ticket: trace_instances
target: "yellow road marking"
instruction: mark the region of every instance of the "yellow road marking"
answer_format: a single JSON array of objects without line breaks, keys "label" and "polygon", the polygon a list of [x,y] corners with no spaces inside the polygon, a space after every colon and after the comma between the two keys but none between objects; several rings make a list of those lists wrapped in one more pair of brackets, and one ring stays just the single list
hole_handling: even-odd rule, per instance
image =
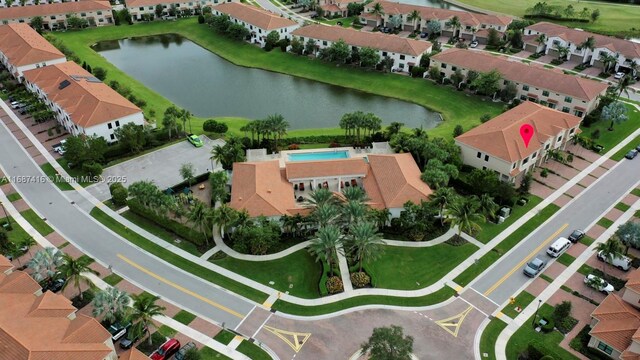
[{"label": "yellow road marking", "polygon": [[[288,345],[297,353],[298,353],[311,335],[311,333],[300,333],[283,330],[268,326],[265,325],[263,328],[276,336],[282,340]],[[293,343],[290,339],[286,336],[292,336]],[[300,341],[299,336],[303,338]]]},{"label": "yellow road marking", "polygon": [[458,285],[456,285],[455,291],[458,292],[460,292],[463,288],[462,286]]},{"label": "yellow road marking", "polygon": [[558,236],[569,224],[564,224],[553,234],[543,242],[535,249],[524,259],[519,263],[515,266],[483,294],[487,296],[490,294],[498,287],[509,277],[516,271],[519,269],[544,247],[550,242]]},{"label": "yellow road marking", "polygon": [[501,319],[503,315],[503,313],[499,311],[500,312],[496,313],[495,317],[499,319]]},{"label": "yellow road marking", "polygon": [[150,271],[129,259],[119,253],[117,256],[121,259],[126,262],[130,265],[152,277],[166,284],[171,286],[184,293],[192,296],[215,307],[239,318],[244,318],[244,315],[237,312],[213,301],[205,297],[183,287],[156,274]]},{"label": "yellow road marking", "polygon": [[441,327],[446,331],[455,337],[457,337],[460,328],[466,316],[473,310],[473,306],[469,306],[468,308],[461,313],[442,320],[434,321]]},{"label": "yellow road marking", "polygon": [[267,308],[269,309],[271,308],[273,304],[269,303],[271,302],[265,301],[262,305]]}]

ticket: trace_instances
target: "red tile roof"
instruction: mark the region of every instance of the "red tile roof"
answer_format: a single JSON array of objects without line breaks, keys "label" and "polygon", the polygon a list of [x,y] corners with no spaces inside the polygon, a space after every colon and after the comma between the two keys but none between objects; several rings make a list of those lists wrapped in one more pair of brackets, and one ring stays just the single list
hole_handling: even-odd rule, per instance
[{"label": "red tile roof", "polygon": [[133,348],[125,352],[120,355],[119,360],[148,360],[149,358],[141,352],[135,348]]},{"label": "red tile roof", "polygon": [[488,54],[480,51],[452,48],[431,57],[432,60],[480,72],[488,72],[494,70],[500,72],[505,79],[562,94],[571,96],[578,99],[589,101],[593,100],[606,91],[607,85],[601,82],[556,72],[551,70],[525,64],[518,61],[511,61],[504,57]]},{"label": "red tile roof", "polygon": [[[581,118],[531,102],[525,102],[485,123],[478,126],[455,138],[456,141],[511,163],[522,159],[542,149],[542,144],[552,137],[556,136],[564,130],[576,127],[580,124]],[[525,147],[520,134],[520,127],[524,124],[529,124],[533,126],[535,133],[528,146]]]},{"label": "red tile roof", "polygon": [[37,16],[44,16],[64,14],[69,14],[83,12],[99,11],[101,10],[106,12],[105,17],[111,17],[111,6],[109,1],[81,0],[83,1],[71,2],[66,2],[47,4],[49,3],[42,3],[39,5],[17,6],[6,8],[0,8],[0,20],[7,19],[7,20],[29,18]]},{"label": "red tile roof", "polygon": [[630,345],[634,336],[640,330],[640,312],[615,294],[611,294],[594,310],[591,316],[597,319],[598,323],[590,330],[590,335],[594,336],[608,344],[610,346],[621,352],[625,351]]},{"label": "red tile roof", "polygon": [[6,273],[13,269],[14,266],[13,265],[8,259],[1,255],[0,256],[0,273]]},{"label": "red tile roof", "polygon": [[[86,128],[105,123],[130,115],[141,113],[141,109],[136,106],[74,62],[66,62],[23,72],[25,78],[28,82],[36,85],[47,94],[48,99],[57,104],[69,114],[72,121],[79,126]],[[60,89],[61,85],[65,80],[70,84]]]},{"label": "red tile roof", "polygon": [[636,269],[629,274],[627,282],[625,285],[625,288],[630,289],[639,294],[640,294],[640,269]]},{"label": "red tile roof", "polygon": [[380,50],[409,55],[418,56],[430,50],[432,46],[431,42],[417,40],[376,32],[359,31],[354,29],[346,28],[339,26],[331,26],[319,25],[313,24],[292,31],[292,35],[335,42],[341,39],[349,45],[361,47],[368,47]]},{"label": "red tile roof", "polygon": [[253,25],[265,30],[273,30],[298,25],[298,23],[292,20],[282,17],[279,15],[257,7],[236,2],[232,2],[228,3],[224,3],[216,6],[213,8],[232,17]]},{"label": "red tile roof", "polygon": [[295,207],[295,201],[294,197],[293,186],[285,179],[283,171],[280,169],[278,160],[273,161],[234,163],[233,168],[233,182],[230,206],[236,210],[246,209],[250,216],[254,217],[262,215],[267,216],[280,216],[288,213],[288,210]]},{"label": "red tile roof", "polygon": [[0,50],[7,58],[10,63],[17,67],[27,65],[65,58],[64,55],[27,24],[23,23],[15,23],[17,24],[0,25]]},{"label": "red tile roof", "polygon": [[15,271],[8,275],[0,274],[0,294],[13,294],[11,293],[29,294],[31,295],[41,291],[41,286],[26,273],[19,271]]}]

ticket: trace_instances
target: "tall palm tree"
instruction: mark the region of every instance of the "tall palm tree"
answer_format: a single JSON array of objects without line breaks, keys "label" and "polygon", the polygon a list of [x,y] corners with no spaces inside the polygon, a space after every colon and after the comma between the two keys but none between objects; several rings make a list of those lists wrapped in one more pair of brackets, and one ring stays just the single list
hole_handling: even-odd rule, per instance
[{"label": "tall palm tree", "polygon": [[599,56],[599,60],[603,63],[605,67],[603,72],[608,72],[611,65],[616,63],[617,61],[617,53],[615,56],[610,54],[606,52],[601,52]]},{"label": "tall palm tree", "polygon": [[342,194],[343,194],[347,201],[356,201],[365,202],[369,200],[366,194],[361,188],[357,187],[347,187],[342,190]]},{"label": "tall palm tree", "polygon": [[570,51],[570,49],[568,46],[558,45],[560,44],[556,45],[556,49],[558,53],[558,58],[563,60],[567,60],[567,57]]},{"label": "tall palm tree", "polygon": [[615,91],[617,92],[617,100],[621,97],[622,93],[625,93],[629,98],[629,89],[634,82],[633,78],[630,73],[629,73],[625,75],[620,79],[615,87]]},{"label": "tall palm tree", "polygon": [[385,208],[381,209],[370,209],[370,216],[371,220],[375,223],[378,229],[381,229],[385,227],[389,221],[391,214],[389,209],[388,208]]},{"label": "tall palm tree", "polygon": [[586,62],[586,58],[588,53],[587,49],[592,51],[594,50],[596,45],[595,39],[592,35],[579,45],[580,50],[581,49],[585,49],[585,54],[584,54],[582,62]]},{"label": "tall palm tree", "polygon": [[324,203],[313,210],[311,217],[315,220],[319,227],[324,227],[334,223],[338,219],[340,215],[340,210],[335,204],[329,203]]},{"label": "tall palm tree", "polygon": [[384,9],[381,3],[378,2],[374,4],[374,5],[370,12],[372,14],[376,16],[377,17],[381,17],[385,14]]},{"label": "tall palm tree", "polygon": [[458,16],[455,16],[453,17],[445,23],[446,26],[452,28],[453,28],[453,35],[454,37],[457,36],[456,31],[457,33],[457,29],[461,27],[461,24],[459,19]]},{"label": "tall palm tree", "polygon": [[417,25],[417,24],[421,19],[421,15],[419,11],[418,10],[414,10],[408,15],[407,19],[412,22],[414,32],[417,30],[416,27],[419,31],[419,27]]},{"label": "tall palm tree", "polygon": [[209,225],[208,211],[206,206],[200,201],[196,200],[195,205],[191,206],[187,215],[188,221],[192,223],[203,235],[207,246],[209,245],[209,242],[207,232],[207,228]]},{"label": "tall palm tree", "polygon": [[340,229],[334,225],[328,225],[320,228],[317,232],[309,247],[309,252],[316,257],[316,262],[320,261],[324,261],[329,264],[331,277],[333,277],[333,265],[338,251],[343,251],[339,245],[342,245]]},{"label": "tall palm tree", "polygon": [[496,214],[500,207],[494,200],[494,198],[489,195],[485,193],[480,196],[479,201],[479,209],[482,214],[488,219],[493,220]]},{"label": "tall palm tree", "polygon": [[132,296],[133,302],[130,315],[132,323],[136,323],[143,328],[145,333],[149,334],[148,340],[150,345],[153,343],[150,335],[149,328],[151,326],[156,327],[152,320],[154,316],[160,316],[167,309],[155,303],[159,298],[158,296],[150,295],[147,293],[142,294]]},{"label": "tall palm tree", "polygon": [[472,197],[452,203],[445,211],[446,221],[450,223],[454,226],[458,226],[458,237],[460,237],[463,231],[471,235],[472,235],[481,229],[480,223],[484,222],[485,218],[479,211],[479,204],[477,200]]},{"label": "tall palm tree", "polygon": [[125,310],[129,305],[131,301],[130,296],[125,292],[121,291],[115,287],[110,287],[97,293],[92,301],[93,311],[92,316],[97,317],[102,315],[105,320],[111,323],[121,320],[124,316]]},{"label": "tall palm tree", "polygon": [[601,256],[607,261],[603,261],[603,267],[602,271],[606,276],[606,262],[612,264],[614,259],[618,258],[623,256],[624,246],[617,236],[613,236],[605,242],[598,243],[594,251],[601,253]]},{"label": "tall palm tree", "polygon": [[222,164],[226,162],[227,156],[227,154],[225,148],[221,145],[216,145],[212,148],[211,152],[212,156],[211,154],[210,160],[217,162],[218,164]]},{"label": "tall palm tree", "polygon": [[290,125],[284,118],[281,114],[276,114],[267,116],[267,120],[270,124],[272,130],[275,136],[275,143],[276,151],[278,148],[278,142],[282,137],[282,136],[286,135],[288,129]]},{"label": "tall palm tree", "polygon": [[538,43],[539,46],[545,44],[547,40],[547,39],[545,34],[541,34],[536,37],[535,42]]},{"label": "tall palm tree", "polygon": [[213,227],[218,226],[220,231],[220,235],[224,240],[224,235],[227,227],[234,223],[239,217],[238,211],[237,211],[226,204],[222,204],[221,206],[215,209],[212,209],[209,213],[210,224],[212,225],[212,237],[214,232]]},{"label": "tall palm tree", "polygon": [[88,273],[96,275],[99,273],[89,267],[91,260],[87,257],[82,257],[75,259],[68,254],[64,254],[63,257],[62,264],[57,268],[63,278],[66,279],[63,289],[72,284],[78,291],[80,300],[84,299],[81,287],[81,284],[85,284],[90,288],[94,287],[94,284],[83,274]]},{"label": "tall palm tree", "polygon": [[363,221],[352,224],[349,231],[348,241],[350,245],[350,251],[353,251],[355,259],[359,262],[359,272],[362,272],[362,268],[363,262],[368,262],[380,257],[384,251],[383,245],[384,245],[381,234],[376,232],[376,226],[371,222]]},{"label": "tall palm tree", "polygon": [[458,195],[452,187],[439,187],[436,191],[429,195],[429,199],[432,205],[439,207],[439,214],[441,225],[444,225],[444,212],[445,208],[454,202],[458,199]]},{"label": "tall palm tree", "polygon": [[48,247],[37,252],[29,262],[27,266],[32,272],[32,277],[37,281],[41,281],[47,279],[51,279],[56,273],[58,268],[63,262],[62,251],[52,247]]},{"label": "tall palm tree", "polygon": [[312,204],[318,207],[327,204],[336,204],[336,199],[333,193],[327,189],[321,187],[316,189],[310,193],[308,201]]},{"label": "tall palm tree", "polygon": [[367,207],[362,201],[356,200],[348,200],[342,207],[343,219],[348,228],[352,224],[358,222],[363,219],[367,213]]},{"label": "tall palm tree", "polygon": [[187,133],[186,132],[186,122],[189,121],[190,128],[189,132],[192,133],[191,120],[191,119],[193,115],[189,111],[185,109],[180,109],[178,115],[179,119],[182,121],[183,125],[183,132]]}]

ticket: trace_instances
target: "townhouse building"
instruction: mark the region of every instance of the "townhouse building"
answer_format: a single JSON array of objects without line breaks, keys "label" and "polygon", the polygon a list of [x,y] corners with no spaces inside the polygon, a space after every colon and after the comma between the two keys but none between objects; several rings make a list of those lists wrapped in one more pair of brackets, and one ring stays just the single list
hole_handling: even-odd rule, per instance
[{"label": "townhouse building", "polygon": [[[37,5],[45,3],[58,3],[65,2],[67,1],[57,0],[48,0],[44,1],[38,0],[28,0],[16,1],[8,0],[10,1],[4,0],[0,0],[0,8],[7,7],[29,6],[33,5]],[[69,0],[72,1],[83,1],[81,0]],[[24,3],[21,2],[24,1]]]},{"label": "townhouse building", "polygon": [[364,1],[360,0],[320,0],[318,5],[319,5],[323,12],[323,16],[327,18],[336,17],[348,17],[348,5],[351,3],[360,3]]},{"label": "townhouse building", "polygon": [[23,73],[25,71],[49,65],[66,62],[66,57],[62,53],[28,25],[20,23],[16,24],[0,25],[0,61],[10,72],[13,76],[21,82]]},{"label": "townhouse building", "polygon": [[29,24],[33,18],[38,16],[42,18],[43,22],[43,29],[48,30],[64,29],[68,26],[67,19],[72,16],[76,16],[83,19],[86,19],[90,26],[104,26],[114,24],[111,5],[108,1],[85,0],[76,2],[46,3],[38,5],[28,6],[20,6],[5,8],[0,8],[0,24],[24,23]]},{"label": "townhouse building", "polygon": [[[465,164],[481,169],[490,169],[497,173],[502,181],[519,184],[524,175],[547,159],[550,150],[564,149],[567,143],[579,130],[581,118],[531,102],[527,101],[475,128],[474,128],[455,138],[455,143],[460,147],[462,159]],[[527,147],[520,136],[520,127],[525,124],[530,124],[534,129],[534,135]]]},{"label": "townhouse building", "polygon": [[[402,30],[407,31],[418,31],[428,33],[427,23],[432,20],[436,20],[440,23],[443,36],[453,36],[462,38],[466,40],[477,40],[481,43],[486,43],[488,35],[488,29],[492,28],[501,33],[505,32],[508,25],[514,20],[510,16],[473,13],[462,11],[443,9],[381,0],[372,2],[366,5],[360,21],[369,26],[388,26],[391,17],[399,17],[402,21]],[[455,29],[446,23],[456,16],[460,22],[461,26]],[[383,7],[383,14],[379,15],[373,14],[372,12],[377,2]],[[421,15],[419,19],[409,19],[409,15],[415,10]]]},{"label": "townhouse building", "polygon": [[419,65],[422,57],[425,53],[431,52],[432,48],[432,44],[426,41],[422,41],[376,32],[358,31],[354,29],[337,26],[309,25],[293,31],[292,35],[299,37],[304,44],[310,39],[314,39],[318,49],[323,49],[329,47],[335,42],[342,40],[353,49],[367,47],[377,50],[381,59],[388,57],[394,60],[391,71],[403,71],[408,72],[414,65]]},{"label": "townhouse building", "polygon": [[67,62],[27,71],[24,74],[25,84],[28,89],[39,96],[56,115],[57,120],[70,134],[77,135],[100,136],[110,142],[117,141],[114,131],[125,124],[132,123],[138,125],[144,125],[143,111],[74,62]]},{"label": "townhouse building", "polygon": [[469,71],[482,72],[489,72],[496,69],[504,78],[500,83],[501,89],[512,83],[516,86],[517,92],[516,97],[522,100],[527,100],[582,117],[596,108],[599,102],[599,97],[605,94],[608,86],[604,83],[589,79],[557,72],[552,70],[529,65],[518,61],[512,61],[505,57],[492,55],[484,52],[464,49],[451,48],[431,57],[431,66],[437,67],[445,78],[450,78],[458,69],[466,76]]},{"label": "townhouse building", "polygon": [[290,39],[292,32],[300,26],[297,22],[283,17],[279,15],[257,7],[237,2],[231,2],[218,5],[213,8],[213,14],[217,16],[224,15],[228,15],[233,23],[240,24],[250,31],[251,43],[259,44],[262,48],[265,45],[266,37],[270,32],[275,31],[280,35],[280,39]]},{"label": "townhouse building", "polygon": [[[633,72],[634,76],[638,70],[633,68],[632,64],[640,65],[640,43],[614,37],[606,36],[546,22],[540,22],[524,28],[524,49],[532,52],[550,54],[560,58],[559,47],[567,47],[569,51],[565,60],[575,60],[604,70],[607,65],[603,59],[605,54],[615,57],[615,64],[608,65],[616,71]],[[593,38],[594,45],[592,49],[584,45],[589,38]],[[540,35],[544,35],[544,39],[540,39]]]},{"label": "townhouse building", "polygon": [[127,1],[126,5],[134,21],[141,21],[155,18],[159,15],[155,12],[159,4],[162,9],[162,12],[160,16],[168,16],[170,8],[175,8],[176,14],[189,15],[200,14],[205,7],[212,7],[218,4],[233,1],[231,0],[197,0],[179,1],[175,2],[164,0],[132,0]]}]

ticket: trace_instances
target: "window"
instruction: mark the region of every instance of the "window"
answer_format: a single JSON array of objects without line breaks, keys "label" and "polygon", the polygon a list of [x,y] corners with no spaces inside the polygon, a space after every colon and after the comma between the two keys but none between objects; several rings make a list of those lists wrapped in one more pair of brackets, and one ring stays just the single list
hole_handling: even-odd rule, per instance
[{"label": "window", "polygon": [[582,117],[584,115],[583,111],[575,110],[574,112],[574,116],[575,115],[579,117]]},{"label": "window", "polygon": [[488,168],[485,166],[484,165],[482,169],[485,170]]},{"label": "window", "polygon": [[115,126],[118,127],[120,126],[119,120],[115,122]]},{"label": "window", "polygon": [[399,64],[399,68],[404,69],[404,64],[400,63],[402,64]]},{"label": "window", "polygon": [[566,113],[569,113],[570,110],[569,107],[565,107],[567,106],[563,107],[562,111]]},{"label": "window", "polygon": [[602,351],[609,355],[611,355],[613,350],[613,348],[605,343],[601,341],[598,342],[597,348]]},{"label": "window", "polygon": [[383,52],[382,55],[384,57],[386,57],[388,53],[387,52]]},{"label": "window", "polygon": [[550,144],[546,144],[548,145],[544,147],[545,150],[549,150],[549,145],[552,145]]},{"label": "window", "polygon": [[56,18],[56,16],[51,16],[50,18],[53,20],[57,19]]},{"label": "window", "polygon": [[447,67],[448,66],[444,63],[442,63],[441,66],[441,68],[446,69]]},{"label": "window", "polygon": [[525,95],[521,95],[520,98],[520,100],[525,101],[527,100],[527,97]]},{"label": "window", "polygon": [[562,140],[563,136],[562,135],[558,137],[557,142],[560,142]]},{"label": "window", "polygon": [[81,17],[86,17],[86,13],[81,13]]},{"label": "window", "polygon": [[102,11],[97,11],[97,15],[102,15]]},{"label": "window", "polygon": [[565,102],[570,103],[572,102],[572,98],[568,96],[566,96],[564,100]]},{"label": "window", "polygon": [[108,125],[108,129],[112,129],[112,124],[110,123],[106,124]]},{"label": "window", "polygon": [[455,71],[457,70],[457,67],[456,66],[452,66],[452,69],[450,70]]},{"label": "window", "polygon": [[523,90],[525,91],[529,91],[529,86],[527,85],[523,85]]},{"label": "window", "polygon": [[327,41],[323,41],[322,43],[325,47],[327,45]]},{"label": "window", "polygon": [[482,155],[481,152],[477,152],[477,158],[481,158]]},{"label": "window", "polygon": [[570,134],[573,134],[575,132],[575,128],[573,128],[570,130]]},{"label": "window", "polygon": [[144,10],[144,7],[140,7],[139,10],[142,11]]},{"label": "window", "polygon": [[114,134],[110,134],[110,138],[111,140],[115,140],[115,138]]},{"label": "window", "polygon": [[522,163],[523,165],[527,163],[528,163],[529,159],[528,157],[524,159],[523,159]]},{"label": "window", "polygon": [[517,164],[518,163],[513,163],[512,165],[512,169],[516,169],[515,168]]},{"label": "window", "polygon": [[544,90],[542,93],[543,96],[547,96],[548,97],[549,95],[549,91]]},{"label": "window", "polygon": [[535,152],[531,155],[531,159],[535,159],[537,155],[537,152]]},{"label": "window", "polygon": [[489,155],[485,155],[484,157],[484,161],[487,162],[489,161]]},{"label": "window", "polygon": [[556,104],[552,103],[549,103],[548,106],[549,108],[554,109],[556,108]]},{"label": "window", "polygon": [[400,55],[400,60],[405,60],[405,55]]}]

